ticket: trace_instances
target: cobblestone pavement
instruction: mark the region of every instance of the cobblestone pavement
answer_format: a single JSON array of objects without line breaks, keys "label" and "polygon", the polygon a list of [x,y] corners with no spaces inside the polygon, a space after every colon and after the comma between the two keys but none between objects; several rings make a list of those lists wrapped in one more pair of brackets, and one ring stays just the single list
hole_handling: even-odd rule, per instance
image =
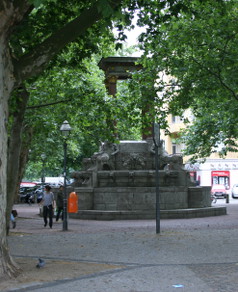
[{"label": "cobblestone pavement", "polygon": [[[12,229],[9,238],[9,247],[14,258],[36,263],[37,258],[42,257],[46,262],[46,266],[38,273],[40,279],[44,270],[45,281],[39,281],[33,280],[3,291],[35,291],[50,292],[59,291],[101,292],[105,291],[116,292],[153,292],[162,291],[223,292],[238,291],[238,200],[227,204],[227,215],[221,216],[202,218],[172,220],[161,220],[161,234],[155,234],[155,220],[98,221],[68,219],[69,231],[62,231],[62,223],[54,223],[53,229],[43,227],[43,219],[38,216],[39,211],[37,206],[17,205],[19,216],[16,229]],[[57,278],[52,276],[59,265],[63,268],[58,270]],[[220,205],[225,204],[224,201],[219,201]],[[46,274],[51,275],[48,279]],[[34,265],[32,269],[36,269]]]}]

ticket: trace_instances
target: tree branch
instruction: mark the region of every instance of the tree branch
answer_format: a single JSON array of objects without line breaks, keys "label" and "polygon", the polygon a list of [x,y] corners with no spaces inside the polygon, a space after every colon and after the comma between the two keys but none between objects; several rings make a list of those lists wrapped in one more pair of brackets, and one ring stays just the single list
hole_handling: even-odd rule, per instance
[{"label": "tree branch", "polygon": [[3,34],[7,35],[10,33],[14,26],[21,22],[25,15],[30,12],[33,8],[32,4],[30,4],[28,0],[17,0],[13,1],[5,0],[1,0],[0,3],[0,35]]},{"label": "tree branch", "polygon": [[192,60],[198,65],[202,68],[206,70],[211,75],[217,78],[222,86],[230,92],[233,97],[237,100],[238,100],[238,97],[235,92],[231,87],[230,89],[229,85],[226,84],[222,79],[221,75],[219,74],[218,74],[205,66],[199,63],[196,59],[192,57]]},{"label": "tree branch", "polygon": [[31,109],[35,109],[45,107],[54,105],[67,102],[72,101],[69,99],[64,99],[66,100],[62,100],[50,103],[42,104],[41,105],[29,106],[26,108],[27,110]]},{"label": "tree branch", "polygon": [[[40,74],[44,69],[47,65],[50,60],[58,53],[69,43],[73,41],[80,36],[82,36],[86,33],[87,29],[104,17],[103,12],[100,8],[100,1],[97,1],[94,5],[89,8],[84,10],[81,15],[76,18],[72,21],[68,23],[58,31],[54,33],[31,52],[23,56],[18,60],[14,61],[15,76],[17,83],[21,83],[24,80],[33,76]],[[115,9],[120,6],[121,0],[113,1],[112,8]]]}]

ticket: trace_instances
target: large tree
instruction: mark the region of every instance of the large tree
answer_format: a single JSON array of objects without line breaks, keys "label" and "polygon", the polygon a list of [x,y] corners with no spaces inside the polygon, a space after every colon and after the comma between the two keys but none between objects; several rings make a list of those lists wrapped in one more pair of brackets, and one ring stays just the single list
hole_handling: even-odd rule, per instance
[{"label": "large tree", "polygon": [[238,128],[238,118],[237,114],[238,106],[238,74],[237,70],[238,40],[238,2],[233,0],[205,1],[179,0],[173,10],[169,9],[169,4],[163,11],[154,2],[140,13],[139,24],[143,26],[147,24],[147,31],[141,36],[142,48],[145,52],[145,60],[150,56],[150,62],[157,71],[157,84],[158,96],[162,96],[164,103],[170,105],[165,109],[175,115],[182,115],[183,110],[191,108],[194,119],[185,132],[184,141],[187,145],[186,154],[193,154],[195,158],[208,156],[212,151],[216,151],[217,147],[220,143],[224,143],[223,154],[230,150],[237,151]]},{"label": "large tree", "polygon": [[[101,23],[101,30],[110,25],[114,15],[118,13],[118,9],[122,1],[88,1],[86,4],[85,1],[56,1],[35,1],[43,5],[35,9],[31,2],[26,0],[20,1],[14,1],[2,0],[0,3],[0,100],[0,204],[0,236],[1,240],[0,249],[0,277],[5,275],[12,276],[17,274],[19,270],[10,256],[8,250],[6,238],[6,219],[7,189],[7,153],[9,100],[14,90],[27,100],[27,94],[25,91],[24,81],[40,74],[47,66],[52,59],[69,43],[80,37],[84,38],[86,31],[97,23]],[[38,17],[38,12],[42,18],[46,9],[52,13],[52,22],[48,21],[46,27],[36,35],[31,32],[29,28],[25,30],[25,23],[30,24],[33,19]],[[31,46],[24,46],[19,41],[19,46],[16,45],[18,39],[14,38],[18,33],[17,29],[23,29],[22,33],[26,33],[25,38],[32,38]],[[74,13],[70,10],[68,17],[59,18],[62,7],[68,6],[73,7]],[[16,167],[20,159],[16,160]],[[53,21],[57,18],[58,22]]]}]

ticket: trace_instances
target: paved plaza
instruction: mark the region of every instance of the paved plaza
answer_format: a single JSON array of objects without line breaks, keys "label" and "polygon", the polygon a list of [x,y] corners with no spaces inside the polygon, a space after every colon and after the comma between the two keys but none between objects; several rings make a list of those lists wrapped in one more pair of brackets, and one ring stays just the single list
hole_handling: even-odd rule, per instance
[{"label": "paved plaza", "polygon": [[[12,229],[8,238],[11,253],[15,259],[25,270],[25,278],[2,289],[1,291],[32,291],[51,292],[58,291],[103,292],[107,291],[114,292],[167,292],[174,291],[205,292],[238,291],[238,200],[231,199],[229,205],[223,200],[218,200],[216,205],[227,206],[227,215],[203,218],[161,220],[160,224],[161,230],[160,234],[155,233],[155,220],[98,221],[69,219],[68,224],[69,231],[62,231],[62,223],[54,223],[52,231],[49,227],[43,228],[43,219],[39,217],[39,209],[37,205],[16,205],[19,215],[16,229]],[[38,258],[43,258],[47,264],[41,269],[35,268]]]}]

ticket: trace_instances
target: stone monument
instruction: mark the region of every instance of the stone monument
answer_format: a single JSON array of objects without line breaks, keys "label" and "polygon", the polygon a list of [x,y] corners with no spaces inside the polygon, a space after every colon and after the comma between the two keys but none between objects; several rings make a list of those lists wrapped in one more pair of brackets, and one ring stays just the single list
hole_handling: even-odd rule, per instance
[{"label": "stone monument", "polygon": [[[73,218],[110,220],[115,219],[151,219],[156,217],[156,193],[155,146],[152,138],[146,135],[142,136],[147,138],[140,141],[121,141],[118,143],[112,143],[106,142],[101,144],[99,151],[90,157],[83,160],[83,170],[71,174],[74,182],[69,190],[77,193],[79,198],[78,206],[79,210],[77,214],[71,214]],[[159,160],[159,193],[161,214],[161,218],[185,218],[226,214],[226,208],[211,208],[210,187],[197,187],[191,182],[189,173],[184,169],[183,164],[182,156],[178,155],[168,155],[160,141],[158,158]],[[100,61],[99,67],[104,70],[106,76],[105,81],[109,94],[116,96],[116,84],[117,80],[130,78],[130,71],[141,69],[142,67],[136,64],[137,58],[117,57],[109,57]]]}]

